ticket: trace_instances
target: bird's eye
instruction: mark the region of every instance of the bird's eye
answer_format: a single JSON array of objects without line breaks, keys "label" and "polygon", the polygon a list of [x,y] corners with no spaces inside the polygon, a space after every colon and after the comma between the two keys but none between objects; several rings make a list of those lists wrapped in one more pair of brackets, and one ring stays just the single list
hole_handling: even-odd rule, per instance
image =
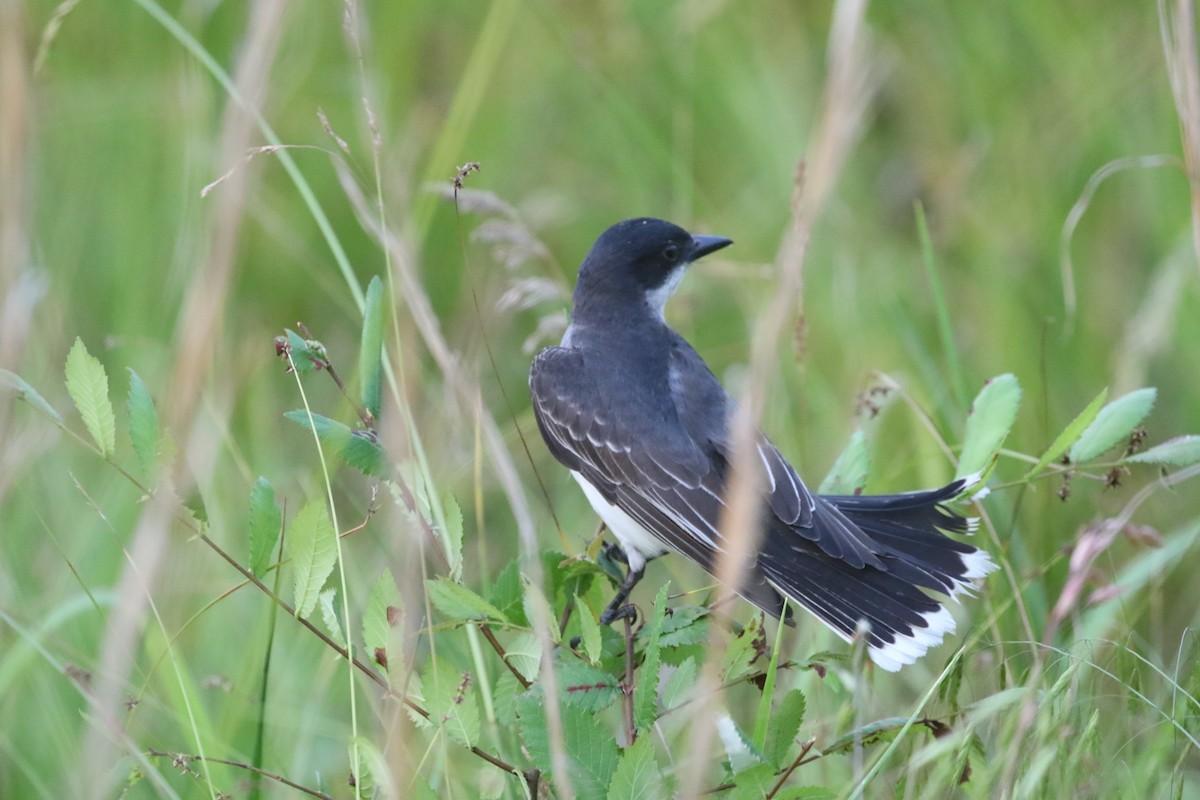
[{"label": "bird's eye", "polygon": [[664,249],[662,255],[668,261],[674,262],[679,258],[679,247],[674,244],[669,244]]}]

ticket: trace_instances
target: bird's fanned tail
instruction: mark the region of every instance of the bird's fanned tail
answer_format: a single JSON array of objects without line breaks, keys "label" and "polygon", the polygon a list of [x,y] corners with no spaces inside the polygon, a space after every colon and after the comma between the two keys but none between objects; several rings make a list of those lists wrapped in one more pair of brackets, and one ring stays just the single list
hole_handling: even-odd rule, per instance
[{"label": "bird's fanned tail", "polygon": [[870,625],[866,640],[869,656],[881,667],[893,672],[911,663],[954,631],[955,623],[943,600],[972,590],[972,582],[997,568],[986,553],[942,533],[968,533],[975,523],[943,505],[969,485],[961,479],[938,490],[893,495],[819,496],[813,522],[818,531],[852,526],[868,536],[886,570],[867,565],[858,569],[830,556],[790,532],[774,525],[764,540],[757,567],[777,590],[808,610],[842,638],[850,642],[862,619]]}]

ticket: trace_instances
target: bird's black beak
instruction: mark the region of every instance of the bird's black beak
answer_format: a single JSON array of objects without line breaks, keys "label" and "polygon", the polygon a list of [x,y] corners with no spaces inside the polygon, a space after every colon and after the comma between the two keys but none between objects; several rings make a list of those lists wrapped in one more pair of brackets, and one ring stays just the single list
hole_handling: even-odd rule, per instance
[{"label": "bird's black beak", "polygon": [[725,247],[733,243],[731,239],[715,236],[697,235],[693,235],[692,240],[692,247],[691,260],[695,260]]}]

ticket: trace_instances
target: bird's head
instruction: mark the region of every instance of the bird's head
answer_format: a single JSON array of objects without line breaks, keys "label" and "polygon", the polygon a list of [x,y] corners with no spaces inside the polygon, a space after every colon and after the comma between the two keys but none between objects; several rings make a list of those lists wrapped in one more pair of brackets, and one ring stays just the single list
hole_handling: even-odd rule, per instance
[{"label": "bird's head", "polygon": [[636,218],[617,223],[601,234],[584,260],[580,270],[574,298],[577,313],[585,307],[598,303],[606,305],[643,302],[661,318],[665,304],[681,280],[688,265],[697,259],[731,244],[732,240],[720,237],[691,234],[678,226],[660,219]]}]

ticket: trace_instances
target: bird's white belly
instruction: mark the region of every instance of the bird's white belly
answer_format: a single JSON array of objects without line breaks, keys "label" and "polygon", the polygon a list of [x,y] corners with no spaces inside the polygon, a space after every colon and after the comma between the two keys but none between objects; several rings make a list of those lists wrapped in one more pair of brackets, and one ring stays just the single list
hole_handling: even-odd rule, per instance
[{"label": "bird's white belly", "polygon": [[572,475],[582,489],[590,504],[618,540],[624,550],[631,570],[640,571],[648,560],[668,552],[667,548],[640,524],[620,508],[608,502],[593,485],[588,482],[579,472],[572,471]]}]

